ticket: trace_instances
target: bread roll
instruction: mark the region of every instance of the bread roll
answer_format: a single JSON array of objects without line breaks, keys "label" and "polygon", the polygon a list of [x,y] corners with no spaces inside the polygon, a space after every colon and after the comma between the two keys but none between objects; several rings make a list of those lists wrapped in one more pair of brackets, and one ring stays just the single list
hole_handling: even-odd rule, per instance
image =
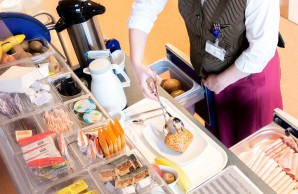
[{"label": "bread roll", "polygon": [[188,147],[192,141],[193,140],[193,136],[191,132],[189,130],[185,129],[183,131],[175,134],[169,132],[165,138],[164,142],[166,146],[167,146],[171,149],[178,152],[183,153]]}]

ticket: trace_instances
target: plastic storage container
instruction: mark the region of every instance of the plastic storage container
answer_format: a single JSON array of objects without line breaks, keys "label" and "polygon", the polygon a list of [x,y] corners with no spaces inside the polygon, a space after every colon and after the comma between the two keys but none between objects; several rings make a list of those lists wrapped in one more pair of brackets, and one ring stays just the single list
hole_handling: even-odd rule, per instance
[{"label": "plastic storage container", "polygon": [[191,78],[184,72],[177,67],[176,65],[166,58],[158,61],[150,65],[157,73],[162,79],[175,79],[179,80],[185,93],[179,95],[179,96],[175,97],[176,101],[179,103],[192,114],[196,113],[195,112],[195,103],[199,101],[204,98],[204,91],[202,87]]},{"label": "plastic storage container", "polygon": [[[133,150],[127,152],[116,157],[99,164],[94,165],[90,167],[90,171],[93,177],[100,185],[104,190],[105,194],[121,193],[122,194],[138,194],[140,193],[145,194],[149,194],[154,193],[155,190],[158,193],[165,193],[169,194],[173,193],[162,179],[151,166],[148,162],[137,150],[133,149]],[[122,178],[128,175],[132,175],[138,169],[142,167],[148,167],[149,175],[143,179],[132,184],[127,187],[120,188],[116,189],[114,184],[116,184],[114,180],[108,181],[104,181],[100,178],[99,173],[102,172],[107,165],[111,164],[115,165],[113,162],[127,156],[129,157],[133,155],[137,160],[133,162],[134,170],[130,168],[130,173],[123,175],[116,175]],[[122,170],[124,168],[118,168]]]}]

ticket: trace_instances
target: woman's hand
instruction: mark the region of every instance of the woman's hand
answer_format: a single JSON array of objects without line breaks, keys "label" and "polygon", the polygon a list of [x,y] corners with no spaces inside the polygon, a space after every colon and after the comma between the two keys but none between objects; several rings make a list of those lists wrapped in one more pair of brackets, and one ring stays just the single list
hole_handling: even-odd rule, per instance
[{"label": "woman's hand", "polygon": [[230,85],[241,79],[250,75],[249,73],[245,73],[240,71],[235,65],[233,65],[231,66],[223,72],[217,75],[215,74],[210,74],[207,78],[206,80],[202,79],[202,84],[210,90],[214,92],[216,94],[220,93],[223,90]]},{"label": "woman's hand", "polygon": [[[138,83],[141,88],[143,95],[147,98],[158,100],[154,89],[154,83],[152,82],[148,84],[147,81],[150,78],[155,78],[156,76],[152,70],[149,67],[142,64],[138,65],[133,65],[134,69],[138,82]],[[158,75],[157,77],[157,83],[160,84],[161,80],[161,79]]]}]

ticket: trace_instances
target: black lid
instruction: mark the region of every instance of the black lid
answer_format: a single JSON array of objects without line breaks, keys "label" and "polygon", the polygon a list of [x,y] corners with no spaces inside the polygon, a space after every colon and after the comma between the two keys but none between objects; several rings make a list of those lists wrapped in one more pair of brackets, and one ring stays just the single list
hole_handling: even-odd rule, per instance
[{"label": "black lid", "polygon": [[105,11],[105,7],[99,4],[89,0],[85,1],[77,0],[61,0],[63,1],[59,1],[59,3],[56,9],[60,18],[58,22],[56,23],[55,28],[57,32],[60,32],[65,29],[74,24],[77,24],[82,23],[90,19],[94,16],[99,14],[103,14]]}]

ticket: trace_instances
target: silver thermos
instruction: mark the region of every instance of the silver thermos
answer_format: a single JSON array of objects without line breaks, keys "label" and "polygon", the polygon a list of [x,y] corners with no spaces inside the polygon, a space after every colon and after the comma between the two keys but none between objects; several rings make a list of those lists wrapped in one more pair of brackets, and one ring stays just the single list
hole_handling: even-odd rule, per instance
[{"label": "silver thermos", "polygon": [[60,18],[56,24],[55,28],[58,33],[67,28],[68,33],[76,54],[78,60],[81,67],[87,67],[88,65],[87,59],[86,59],[83,54],[91,50],[102,50],[106,48],[104,38],[98,22],[95,16],[101,14],[105,13],[105,7],[99,4],[89,0],[85,1],[79,0],[61,0],[58,5],[56,9],[58,13]]}]

